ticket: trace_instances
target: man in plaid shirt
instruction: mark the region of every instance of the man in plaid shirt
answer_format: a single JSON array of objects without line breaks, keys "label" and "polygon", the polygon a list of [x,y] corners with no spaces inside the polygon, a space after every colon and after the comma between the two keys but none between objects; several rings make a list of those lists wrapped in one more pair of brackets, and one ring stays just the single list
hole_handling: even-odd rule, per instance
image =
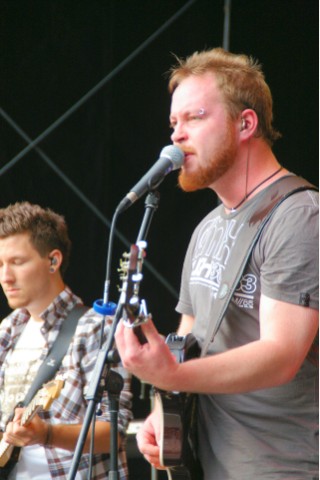
[{"label": "man in plaid shirt", "polygon": [[[15,407],[19,401],[23,400],[40,366],[56,339],[63,322],[74,306],[83,303],[64,283],[63,276],[68,264],[71,245],[64,218],[48,209],[22,202],[0,210],[0,282],[9,304],[14,311],[0,323],[0,426],[4,432],[2,441],[15,446],[22,447],[19,460],[10,474],[9,479],[24,480],[67,479],[87,405],[86,394],[96,362],[100,347],[102,317],[91,308],[79,319],[76,330],[56,376],[63,379],[64,383],[59,397],[55,399],[48,411],[41,411],[26,425],[21,426],[22,409]],[[101,403],[101,412],[95,424],[95,429],[92,480],[108,479],[110,443],[110,418],[108,393],[104,391]],[[118,420],[119,440],[119,479],[128,479],[125,449],[125,434],[131,415],[130,375],[119,365],[112,369],[121,374],[124,380],[124,386],[120,395]],[[84,445],[84,450],[76,474],[76,480],[88,479],[91,429]],[[104,330],[104,339],[108,337],[111,321],[107,319]],[[15,412],[14,418],[10,422],[10,413]]]}]

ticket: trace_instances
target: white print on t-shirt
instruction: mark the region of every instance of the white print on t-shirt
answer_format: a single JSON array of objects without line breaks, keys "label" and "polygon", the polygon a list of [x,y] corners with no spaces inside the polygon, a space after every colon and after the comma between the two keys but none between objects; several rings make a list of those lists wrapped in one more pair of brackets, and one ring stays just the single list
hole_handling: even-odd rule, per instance
[{"label": "white print on t-shirt", "polygon": [[233,297],[233,301],[237,304],[238,307],[248,309],[254,309],[254,294],[257,289],[257,280],[256,275],[250,274],[243,275],[235,292]]},{"label": "white print on t-shirt", "polygon": [[217,217],[203,224],[199,232],[193,253],[192,262],[192,270],[190,278],[190,285],[201,285],[211,290],[211,294],[215,299],[220,286],[222,274],[228,262],[232,249],[243,226],[243,224],[238,225],[235,220],[227,220]]}]

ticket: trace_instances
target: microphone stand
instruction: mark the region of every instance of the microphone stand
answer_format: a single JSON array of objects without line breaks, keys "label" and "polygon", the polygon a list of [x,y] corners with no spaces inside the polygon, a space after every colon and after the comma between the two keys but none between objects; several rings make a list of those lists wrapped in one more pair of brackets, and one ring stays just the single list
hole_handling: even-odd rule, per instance
[{"label": "microphone stand", "polygon": [[136,243],[145,240],[149,231],[151,221],[155,212],[158,207],[160,199],[160,195],[158,191],[151,191],[147,196],[145,202],[145,212],[139,232],[137,238]]},{"label": "microphone stand", "polygon": [[[100,300],[94,301],[94,309],[103,315],[114,315],[112,323],[106,344],[100,348],[86,397],[88,404],[74,454],[73,459],[68,476],[68,480],[74,480],[75,476],[77,472],[84,446],[91,423],[94,423],[98,405],[101,401],[104,390],[108,392],[110,404],[110,467],[108,475],[109,480],[119,480],[118,461],[118,422],[119,400],[120,394],[123,387],[123,380],[122,376],[110,368],[111,364],[117,363],[121,360],[117,351],[113,349],[115,331],[118,323],[122,317],[124,306],[122,291],[117,305],[111,302],[105,303]],[[138,235],[137,242],[144,240],[148,232],[155,211],[158,207],[160,196],[157,191],[150,191],[145,202],[145,211],[141,226]]]}]

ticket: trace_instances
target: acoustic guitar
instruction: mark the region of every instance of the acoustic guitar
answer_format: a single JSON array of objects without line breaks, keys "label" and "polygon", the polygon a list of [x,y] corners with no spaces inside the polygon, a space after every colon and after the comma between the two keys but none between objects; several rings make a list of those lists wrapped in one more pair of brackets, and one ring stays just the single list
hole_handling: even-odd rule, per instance
[{"label": "acoustic guitar", "polygon": [[[155,389],[155,401],[159,404],[162,415],[160,449],[160,463],[166,469],[169,480],[199,480],[203,478],[201,467],[196,456],[196,421],[197,395],[176,392],[171,392]],[[120,262],[120,268],[122,284],[120,288],[123,296],[122,302],[125,316],[124,322],[127,327],[133,328],[141,344],[147,342],[140,327],[148,318],[145,301],[139,299],[139,288],[143,278],[142,269],[145,256],[146,242],[140,242],[131,246],[130,253],[124,253],[123,258]],[[167,336],[166,342],[179,363],[193,358],[197,358],[200,354],[200,348],[196,339],[191,333],[186,336],[179,336],[175,333]]]},{"label": "acoustic guitar", "polygon": [[[162,415],[161,430],[160,453],[160,464],[167,469],[168,480],[201,480],[203,476],[202,470],[196,454],[197,444],[197,427],[196,423],[197,413],[197,395],[173,391],[164,391],[159,389],[155,389],[155,400],[160,408]],[[168,335],[166,342],[179,363],[195,358],[199,357],[201,350],[195,337],[191,333],[185,336],[180,336],[174,333]]]}]

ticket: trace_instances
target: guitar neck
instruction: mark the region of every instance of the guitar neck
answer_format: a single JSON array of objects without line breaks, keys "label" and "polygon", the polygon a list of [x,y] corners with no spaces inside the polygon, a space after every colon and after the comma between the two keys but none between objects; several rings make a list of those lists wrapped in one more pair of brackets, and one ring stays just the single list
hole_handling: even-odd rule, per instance
[{"label": "guitar neck", "polygon": [[[64,384],[63,379],[56,379],[50,381],[46,384],[42,388],[25,408],[20,421],[21,426],[27,425],[40,410],[48,410],[55,399],[59,397]],[[18,462],[20,449],[22,447],[14,447],[13,445],[9,444],[1,437],[0,444],[0,480],[7,480],[14,465]],[[14,415],[13,411],[11,419]]]},{"label": "guitar neck", "polygon": [[134,332],[137,337],[138,338],[141,345],[142,345],[148,342],[140,326],[134,328]]},{"label": "guitar neck", "polygon": [[[20,425],[22,426],[26,425],[31,422],[32,419],[35,415],[42,407],[38,403],[37,395],[28,405],[25,409],[20,421]],[[7,443],[2,437],[0,443],[0,469],[3,469],[10,459],[14,448],[11,444]],[[0,480],[2,480],[5,471],[0,471]]]},{"label": "guitar neck", "polygon": [[25,409],[21,419],[20,424],[22,426],[28,425],[32,420],[37,413],[42,409],[42,405],[39,405],[36,396],[31,402]]}]

